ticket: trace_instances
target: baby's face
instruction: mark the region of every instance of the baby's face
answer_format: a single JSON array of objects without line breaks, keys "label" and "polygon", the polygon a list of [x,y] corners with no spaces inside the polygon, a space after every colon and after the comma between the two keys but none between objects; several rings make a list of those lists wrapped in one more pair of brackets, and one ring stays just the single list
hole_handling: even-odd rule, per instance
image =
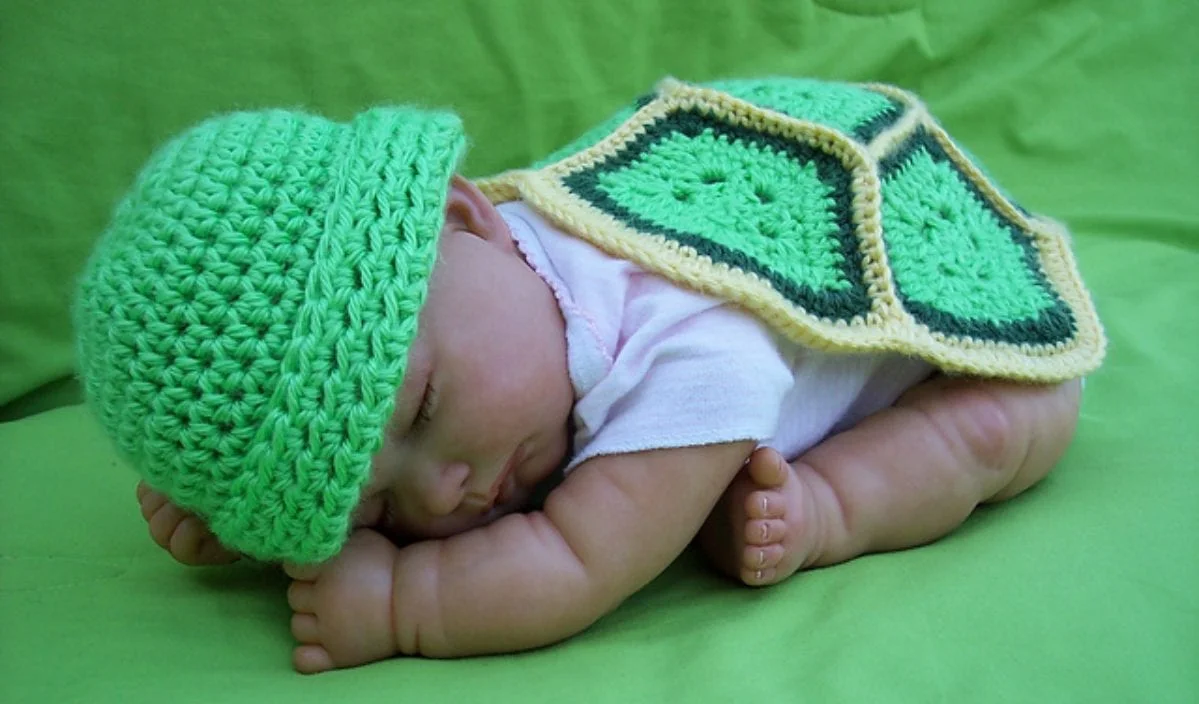
[{"label": "baby's face", "polygon": [[500,215],[471,184],[456,178],[451,193],[436,266],[394,413],[354,519],[355,526],[374,526],[400,540],[449,536],[485,524],[523,504],[535,486],[547,478],[563,461],[569,449],[569,420],[574,398],[567,370],[564,324],[550,287],[525,263]]}]

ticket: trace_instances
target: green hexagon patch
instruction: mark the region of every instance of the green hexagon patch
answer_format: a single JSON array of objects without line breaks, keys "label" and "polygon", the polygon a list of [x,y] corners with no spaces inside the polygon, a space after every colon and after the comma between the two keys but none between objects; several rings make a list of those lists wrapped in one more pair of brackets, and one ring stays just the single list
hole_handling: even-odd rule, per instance
[{"label": "green hexagon patch", "polygon": [[719,262],[751,272],[769,281],[787,299],[817,316],[848,321],[869,311],[869,301],[864,287],[861,258],[851,216],[851,168],[813,146],[726,122],[700,110],[676,110],[657,120],[613,155],[564,178],[565,185],[581,199],[635,229],[661,235]]}]

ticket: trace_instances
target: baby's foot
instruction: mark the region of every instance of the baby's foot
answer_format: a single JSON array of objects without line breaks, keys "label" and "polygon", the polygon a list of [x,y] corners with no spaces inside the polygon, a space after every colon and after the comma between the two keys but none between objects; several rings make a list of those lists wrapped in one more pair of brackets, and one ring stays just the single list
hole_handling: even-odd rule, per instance
[{"label": "baby's foot", "polygon": [[820,539],[818,507],[814,493],[805,480],[774,449],[762,447],[756,450],[726,491],[701,533],[701,543],[720,570],[750,586],[766,586],[782,581],[802,567],[812,564],[817,558]]},{"label": "baby's foot", "polygon": [[285,570],[294,580],[288,591],[288,601],[294,613],[291,624],[292,634],[299,644],[293,652],[293,665],[299,672],[310,674],[337,668],[352,667],[391,657],[398,652],[392,620],[393,577],[397,548],[376,531],[363,529],[353,533],[340,553],[330,561],[316,566],[285,565]]}]

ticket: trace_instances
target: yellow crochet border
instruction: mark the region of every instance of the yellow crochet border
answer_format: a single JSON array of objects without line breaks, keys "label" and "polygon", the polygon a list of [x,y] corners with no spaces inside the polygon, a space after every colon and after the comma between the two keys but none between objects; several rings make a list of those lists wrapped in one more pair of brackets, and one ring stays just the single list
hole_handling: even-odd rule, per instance
[{"label": "yellow crochet border", "polygon": [[[478,185],[494,204],[521,199],[557,225],[601,249],[700,292],[737,303],[795,342],[817,349],[847,352],[887,351],[922,357],[950,372],[1042,382],[1059,381],[1087,374],[1101,364],[1106,342],[1097,315],[1079,276],[1065,228],[1044,218],[1028,217],[1004,198],[931,117],[919,99],[893,86],[862,83],[863,88],[883,93],[907,106],[904,117],[864,145],[831,128],[764,109],[719,91],[666,78],[658,86],[656,96],[597,144],[538,170],[514,170],[478,181]],[[563,183],[568,176],[611,158],[649,126],[674,110],[700,107],[727,122],[814,146],[841,161],[850,172],[855,185],[852,218],[857,233],[871,310],[847,323],[817,317],[790,302],[759,276],[715,261],[664,236],[635,230],[575,195]],[[944,335],[918,322],[902,307],[888,263],[882,233],[878,162],[919,128],[924,128],[999,211],[1032,235],[1044,275],[1075,316],[1076,334],[1070,341],[1052,346],[1035,346]]]}]

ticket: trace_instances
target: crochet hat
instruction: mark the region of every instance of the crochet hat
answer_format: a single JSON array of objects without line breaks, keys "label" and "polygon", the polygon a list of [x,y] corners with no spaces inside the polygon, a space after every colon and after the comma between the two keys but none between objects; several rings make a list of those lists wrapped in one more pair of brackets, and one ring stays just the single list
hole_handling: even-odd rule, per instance
[{"label": "crochet hat", "polygon": [[83,272],[74,311],[81,372],[89,400],[107,433],[147,482],[182,507],[202,515],[224,545],[260,559],[312,562],[332,557],[343,544],[403,376],[437,248],[449,182],[466,142],[460,121],[453,114],[402,108],[373,108],[345,124],[298,112],[272,111],[227,114],[197,125],[164,146],[153,156],[119,206]]}]

